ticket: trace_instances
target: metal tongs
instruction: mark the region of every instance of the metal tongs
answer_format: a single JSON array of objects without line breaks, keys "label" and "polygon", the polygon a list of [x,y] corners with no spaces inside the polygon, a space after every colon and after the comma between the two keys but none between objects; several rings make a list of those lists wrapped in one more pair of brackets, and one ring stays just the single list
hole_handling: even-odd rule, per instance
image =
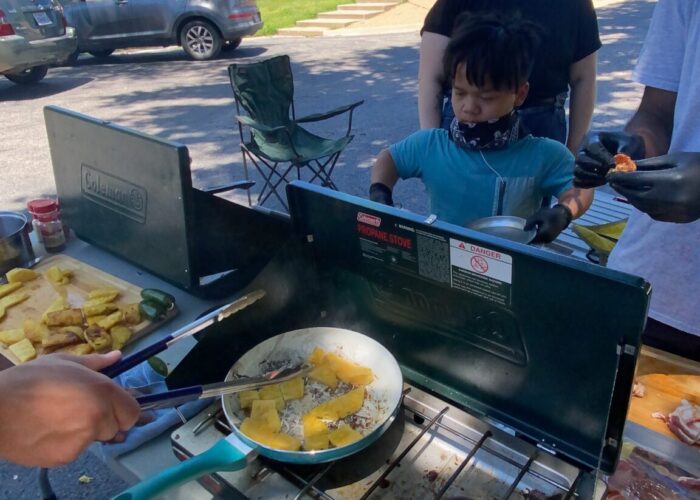
[{"label": "metal tongs", "polygon": [[227,394],[232,394],[286,381],[305,375],[311,370],[311,366],[304,364],[297,367],[274,370],[258,377],[245,377],[233,380],[203,385],[192,386],[149,395],[140,396],[136,398],[142,410],[149,410],[177,406],[186,402],[201,399],[205,399]]},{"label": "metal tongs", "polygon": [[131,355],[121,359],[120,361],[99,371],[108,377],[113,378],[123,373],[129,369],[145,361],[149,358],[165,350],[173,344],[185,338],[190,337],[196,333],[244,309],[265,296],[264,290],[256,290],[245,295],[230,303],[211,312],[151,345]]}]

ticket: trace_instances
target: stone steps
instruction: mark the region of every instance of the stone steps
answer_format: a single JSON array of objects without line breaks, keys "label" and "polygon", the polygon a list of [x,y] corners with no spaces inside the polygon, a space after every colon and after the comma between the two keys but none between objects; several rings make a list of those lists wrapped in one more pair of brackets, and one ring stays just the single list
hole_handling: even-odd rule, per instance
[{"label": "stone steps", "polygon": [[399,4],[403,0],[379,2],[375,0],[356,0],[354,4],[342,4],[338,6],[336,11],[319,13],[316,19],[305,20],[297,21],[295,27],[279,29],[277,34],[287,36],[300,36],[311,37],[322,36],[328,30],[342,28],[360,20],[367,19],[384,12]]},{"label": "stone steps", "polygon": [[357,21],[370,18],[377,15],[377,11],[371,10],[353,10],[349,11],[341,11],[323,12],[318,14],[317,17],[319,19],[336,19]]},{"label": "stone steps", "polygon": [[341,4],[337,6],[337,11],[342,12],[357,10],[385,11],[397,5],[400,2],[376,2],[369,1],[365,2],[361,2],[350,4]]}]

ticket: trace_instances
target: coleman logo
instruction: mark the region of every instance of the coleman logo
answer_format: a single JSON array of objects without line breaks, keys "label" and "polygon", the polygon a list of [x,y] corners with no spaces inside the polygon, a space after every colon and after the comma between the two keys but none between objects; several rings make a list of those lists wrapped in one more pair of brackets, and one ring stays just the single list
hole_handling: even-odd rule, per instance
[{"label": "coleman logo", "polygon": [[129,182],[99,170],[86,164],[81,164],[81,191],[84,196],[93,202],[114,212],[140,223],[146,223],[147,193],[145,189]]},{"label": "coleman logo", "polygon": [[381,218],[376,216],[360,212],[358,212],[357,217],[357,221],[366,224],[376,227],[379,227],[381,224]]}]

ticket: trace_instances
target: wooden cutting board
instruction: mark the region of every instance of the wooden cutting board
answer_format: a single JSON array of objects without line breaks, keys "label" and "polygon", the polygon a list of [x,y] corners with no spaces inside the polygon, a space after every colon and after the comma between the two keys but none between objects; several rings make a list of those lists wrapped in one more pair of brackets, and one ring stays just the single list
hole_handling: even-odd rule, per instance
[{"label": "wooden cutting board", "polygon": [[686,399],[692,404],[700,405],[700,375],[684,375],[648,374],[635,378],[644,385],[647,393],[643,398],[632,397],[628,417],[631,420],[650,429],[670,437],[677,439],[662,420],[653,418],[651,413],[658,412],[667,415],[675,410],[680,404],[681,400]]},{"label": "wooden cutting board", "polygon": [[[6,315],[0,322],[0,330],[21,328],[25,319],[35,319],[40,322],[43,313],[58,296],[60,291],[65,293],[71,307],[80,307],[85,301],[90,290],[98,288],[111,287],[119,290],[120,294],[114,302],[120,306],[141,302],[141,288],[69,256],[59,254],[45,258],[32,269],[41,275],[35,279],[26,283],[18,291],[28,292],[31,296],[23,302],[7,309]],[[157,328],[177,314],[177,309],[172,309],[162,320],[155,322],[145,320],[136,325],[129,326],[134,333],[127,344],[137,339]],[[42,275],[52,266],[57,266],[62,269],[72,271],[72,276],[68,285],[55,286]],[[7,348],[0,344],[0,354],[14,364],[20,362]]]}]

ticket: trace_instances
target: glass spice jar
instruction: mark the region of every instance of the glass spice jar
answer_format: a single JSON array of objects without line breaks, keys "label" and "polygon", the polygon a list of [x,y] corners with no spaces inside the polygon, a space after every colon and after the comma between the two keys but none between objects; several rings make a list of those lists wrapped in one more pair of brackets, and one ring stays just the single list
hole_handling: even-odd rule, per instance
[{"label": "glass spice jar", "polygon": [[53,253],[63,251],[66,247],[66,238],[62,222],[60,216],[57,200],[53,199],[44,198],[33,200],[27,203],[28,212],[33,216],[33,225],[37,233],[39,240],[43,245],[47,252]]}]

